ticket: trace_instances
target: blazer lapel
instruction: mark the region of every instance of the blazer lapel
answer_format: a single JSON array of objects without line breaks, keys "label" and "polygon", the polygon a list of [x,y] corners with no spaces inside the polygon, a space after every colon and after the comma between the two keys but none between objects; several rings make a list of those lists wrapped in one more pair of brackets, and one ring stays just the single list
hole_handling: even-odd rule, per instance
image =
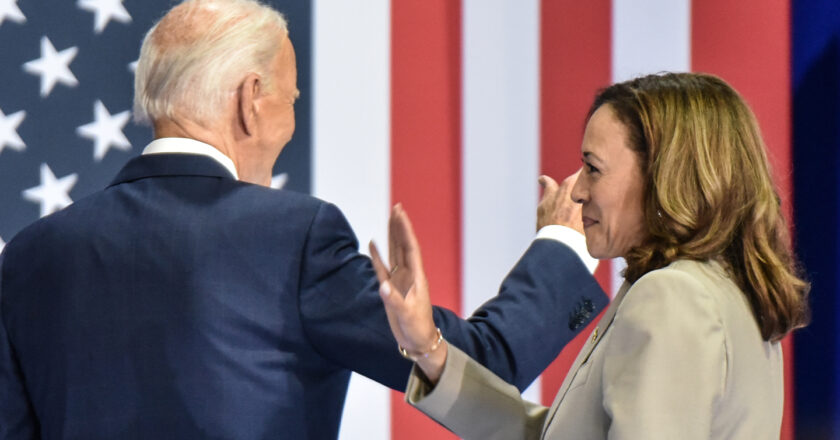
[{"label": "blazer lapel", "polygon": [[581,350],[563,382],[554,400],[543,428],[543,435],[553,419],[560,404],[566,395],[580,368],[584,364],[600,341],[613,321],[616,311],[630,286],[627,282],[624,282],[602,317],[598,324]]}]

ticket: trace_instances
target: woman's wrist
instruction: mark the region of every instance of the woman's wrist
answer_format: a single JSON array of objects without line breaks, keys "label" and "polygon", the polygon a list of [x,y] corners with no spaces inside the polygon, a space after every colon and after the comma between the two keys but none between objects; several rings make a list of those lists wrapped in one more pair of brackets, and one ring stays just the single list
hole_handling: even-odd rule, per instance
[{"label": "woman's wrist", "polygon": [[401,355],[406,358],[416,362],[419,358],[428,357],[433,352],[439,348],[443,342],[443,337],[439,328],[435,328],[432,337],[429,339],[433,342],[426,344],[422,349],[405,349],[402,345],[398,345],[398,349]]},{"label": "woman's wrist", "polygon": [[443,372],[445,366],[448,350],[448,344],[444,339],[438,348],[428,354],[428,356],[419,357],[415,362],[420,369],[422,370],[426,377],[433,386],[437,384]]},{"label": "woman's wrist", "polygon": [[415,362],[430,381],[432,385],[436,384],[442,373],[445,364],[447,351],[447,345],[439,328],[435,328],[433,335],[430,339],[430,343],[426,344],[423,349],[409,350],[399,345],[398,347],[399,351],[402,356]]}]

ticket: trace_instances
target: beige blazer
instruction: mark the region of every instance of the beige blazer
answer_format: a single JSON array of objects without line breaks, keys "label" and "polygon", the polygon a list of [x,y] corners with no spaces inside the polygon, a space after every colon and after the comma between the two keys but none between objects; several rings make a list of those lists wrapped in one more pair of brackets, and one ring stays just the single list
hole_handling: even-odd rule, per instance
[{"label": "beige blazer", "polygon": [[409,381],[405,400],[465,439],[681,439],[779,439],[783,403],[783,366],[780,345],[763,341],[746,298],[717,262],[678,261],[663,269],[650,272],[630,286],[625,283],[581,351],[550,408],[523,401],[516,388],[506,383],[451,345],[440,382],[432,390],[415,368]]}]

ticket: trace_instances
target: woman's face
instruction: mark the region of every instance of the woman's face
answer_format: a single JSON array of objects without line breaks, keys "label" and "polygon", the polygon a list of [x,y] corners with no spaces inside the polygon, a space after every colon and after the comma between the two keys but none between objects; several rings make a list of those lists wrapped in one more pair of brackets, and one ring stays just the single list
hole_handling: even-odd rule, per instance
[{"label": "woman's face", "polygon": [[611,107],[607,104],[597,109],[586,125],[582,146],[583,169],[571,193],[572,199],[582,205],[582,215],[588,251],[594,258],[603,259],[625,256],[631,248],[641,243],[644,232],[643,203],[643,178],[637,154],[630,149],[627,129],[616,117]]}]

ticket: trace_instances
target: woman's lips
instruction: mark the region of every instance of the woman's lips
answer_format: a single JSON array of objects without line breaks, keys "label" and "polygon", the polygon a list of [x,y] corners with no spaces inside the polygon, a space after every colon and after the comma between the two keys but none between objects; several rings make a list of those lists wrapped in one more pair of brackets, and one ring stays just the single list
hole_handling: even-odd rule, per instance
[{"label": "woman's lips", "polygon": [[589,217],[583,216],[582,219],[583,225],[585,229],[597,223],[597,221]]}]

